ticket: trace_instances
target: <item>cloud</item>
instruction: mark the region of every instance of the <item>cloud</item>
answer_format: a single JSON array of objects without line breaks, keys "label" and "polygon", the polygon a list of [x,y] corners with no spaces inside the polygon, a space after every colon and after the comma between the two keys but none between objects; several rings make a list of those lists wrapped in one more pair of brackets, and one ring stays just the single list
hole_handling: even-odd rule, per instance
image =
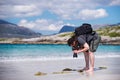
[{"label": "cloud", "polygon": [[13,5],[15,6],[11,5],[1,5],[0,8],[1,6],[0,12],[0,16],[3,16],[3,18],[9,17],[13,18],[11,17],[27,17],[34,16],[41,15],[42,12],[37,6],[33,5]]},{"label": "cloud", "polygon": [[58,29],[54,24],[50,24],[48,27],[49,30],[56,31]]},{"label": "cloud", "polygon": [[120,7],[120,0],[103,0],[105,1],[101,0],[90,0],[95,2],[92,3],[98,4],[96,5],[100,7],[101,5],[101,7],[104,6],[118,6],[119,5]]},{"label": "cloud", "polygon": [[0,3],[0,8],[1,6],[0,13],[0,18],[6,18],[10,17],[11,18],[16,17],[14,18],[19,17],[30,17],[43,15],[41,14],[46,10],[51,12],[52,13],[56,14],[61,19],[68,20],[73,19],[77,19],[77,16],[73,16],[75,15],[79,15],[79,12],[81,12],[81,10],[88,9],[96,9],[98,7],[107,6],[116,5],[120,5],[120,1],[118,0],[104,0],[106,1],[100,0],[86,0],[88,1],[84,0],[22,0],[24,1],[20,0],[1,0]]},{"label": "cloud", "polygon": [[26,27],[32,29],[34,28],[36,24],[34,22],[30,22],[24,19],[20,21],[18,25],[22,27]]},{"label": "cloud", "polygon": [[50,20],[42,19],[38,19],[34,21],[28,21],[24,19],[23,19],[17,24],[22,27],[26,27],[36,31],[44,30],[45,32],[45,30],[48,31],[59,31],[63,25],[64,23],[62,21],[58,21],[58,22]]},{"label": "cloud", "polygon": [[41,11],[36,7],[38,6],[32,5],[17,5],[13,6],[13,12],[17,14],[14,16],[19,17],[23,17],[34,16],[42,14],[41,13]]},{"label": "cloud", "polygon": [[85,10],[81,10],[79,13],[79,18],[83,20],[88,20],[93,19],[100,18],[108,16],[107,12],[103,9],[98,9],[94,10],[88,9],[83,9]]},{"label": "cloud", "polygon": [[113,6],[114,5],[120,5],[120,0],[111,0],[113,1],[109,4]]}]

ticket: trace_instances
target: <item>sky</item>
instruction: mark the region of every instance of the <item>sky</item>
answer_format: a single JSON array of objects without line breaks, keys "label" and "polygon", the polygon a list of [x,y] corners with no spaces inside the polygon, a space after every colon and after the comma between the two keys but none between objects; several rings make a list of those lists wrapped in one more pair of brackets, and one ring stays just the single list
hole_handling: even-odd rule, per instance
[{"label": "sky", "polygon": [[33,30],[33,31],[42,33],[43,34],[51,34],[58,33],[61,28],[65,25],[78,26],[82,25],[82,23],[89,23],[93,25],[98,24],[113,24],[120,23],[120,0],[0,0],[0,19],[2,19],[18,25],[22,27],[24,27],[23,26]]}]

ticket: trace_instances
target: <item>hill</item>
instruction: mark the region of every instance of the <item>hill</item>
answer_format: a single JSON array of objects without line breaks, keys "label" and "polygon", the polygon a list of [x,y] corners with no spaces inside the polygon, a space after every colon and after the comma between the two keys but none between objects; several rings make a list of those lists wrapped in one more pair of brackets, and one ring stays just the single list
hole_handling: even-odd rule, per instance
[{"label": "hill", "polygon": [[98,29],[97,32],[102,36],[117,37],[120,37],[120,25],[114,25],[112,26],[107,26],[103,28]]},{"label": "hill", "polygon": [[20,26],[17,25],[3,20],[0,20],[0,38],[26,38],[38,36],[42,35],[39,33],[37,33],[27,28]]}]

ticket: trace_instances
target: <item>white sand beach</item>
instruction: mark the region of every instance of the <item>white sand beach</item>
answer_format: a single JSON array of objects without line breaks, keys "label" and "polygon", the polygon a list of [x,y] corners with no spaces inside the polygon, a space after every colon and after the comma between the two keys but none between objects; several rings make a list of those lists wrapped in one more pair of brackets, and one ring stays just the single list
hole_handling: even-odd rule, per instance
[{"label": "white sand beach", "polygon": [[[95,68],[94,72],[88,72],[90,73],[83,72],[71,71],[65,72],[61,72],[63,69],[68,68],[74,69],[78,69],[78,70],[83,68],[84,66],[84,59],[73,59],[61,60],[57,60],[39,61],[40,60],[32,61],[1,61],[0,64],[0,80],[120,80],[120,58],[97,58],[95,61]],[[38,72],[42,72],[44,74],[40,75],[41,74],[36,75],[34,75],[38,73]],[[99,67],[104,67],[103,69],[99,69]]]}]

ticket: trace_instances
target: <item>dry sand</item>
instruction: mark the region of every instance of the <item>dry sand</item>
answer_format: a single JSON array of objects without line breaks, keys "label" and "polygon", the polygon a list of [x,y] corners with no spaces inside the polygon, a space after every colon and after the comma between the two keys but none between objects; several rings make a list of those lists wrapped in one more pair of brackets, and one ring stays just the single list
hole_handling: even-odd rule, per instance
[{"label": "dry sand", "polygon": [[[79,70],[83,68],[85,63],[84,64],[84,59],[77,59],[59,60],[55,60],[41,61],[37,60],[31,61],[1,61],[0,64],[0,80],[120,80],[120,58],[97,58],[95,61],[95,68],[94,72],[89,72],[89,73],[84,71],[84,72],[71,71],[63,72],[61,71],[66,68],[75,69]],[[100,67],[103,67],[103,69],[98,68]]]}]

